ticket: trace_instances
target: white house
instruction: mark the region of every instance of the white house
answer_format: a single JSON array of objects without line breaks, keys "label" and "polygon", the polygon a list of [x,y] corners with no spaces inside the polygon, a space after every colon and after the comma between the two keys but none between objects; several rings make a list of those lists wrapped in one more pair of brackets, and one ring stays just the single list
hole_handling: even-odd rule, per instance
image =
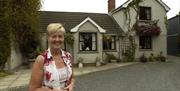
[{"label": "white house", "polygon": [[[72,12],[57,12],[45,11],[41,11],[41,24],[42,24],[41,28],[44,33],[42,33],[42,44],[44,48],[47,48],[47,43],[45,31],[46,31],[46,27],[49,23],[58,22],[63,24],[67,32],[69,32],[73,34],[75,40],[72,49],[66,43],[64,49],[70,51],[73,55],[74,63],[77,63],[79,59],[84,59],[83,62],[91,64],[96,62],[97,59],[104,61],[107,56],[107,53],[114,55],[118,59],[122,59],[124,50],[128,44],[124,39],[123,41],[123,36],[127,31],[127,20],[126,15],[124,12],[128,5],[134,0],[129,0],[119,7],[115,9],[115,0],[108,0],[108,9],[109,13],[105,14],[99,13],[94,13]],[[160,0],[142,0],[144,1],[139,3],[140,8],[138,9],[140,10],[139,14],[137,27],[140,31],[135,31],[131,34],[134,36],[135,43],[137,46],[135,54],[135,57],[138,58],[144,53],[147,57],[152,53],[157,56],[161,51],[165,57],[167,54],[166,38],[167,34],[166,24],[166,13],[171,9],[167,5]],[[131,20],[130,26],[132,27],[135,22],[136,11],[131,7],[129,11],[130,12]],[[153,21],[158,21],[156,26],[152,25]]]},{"label": "white house", "polygon": [[[158,20],[157,25],[160,29],[160,34],[158,35],[154,34],[150,35],[146,34],[140,34],[140,35],[136,33],[132,34],[135,36],[135,42],[137,45],[135,56],[136,58],[140,56],[144,53],[148,56],[152,53],[155,55],[159,55],[162,50],[163,55],[166,56],[167,54],[167,47],[166,42],[167,30],[166,26],[167,18],[166,14],[170,9],[167,5],[160,0],[143,0],[143,1],[139,3],[139,12],[138,23],[141,24],[145,24],[147,25],[153,22],[154,21]],[[124,3],[124,4],[117,8],[112,10],[109,14],[110,14],[122,29],[125,32],[127,32],[127,23],[126,15],[124,12],[129,4],[134,0],[128,0],[128,1]],[[132,8],[130,8],[129,13],[130,11],[131,21],[130,27],[131,25],[131,28],[136,21],[135,17],[136,15],[136,11]],[[153,31],[153,29],[149,29],[151,30],[144,30],[144,32]]]}]

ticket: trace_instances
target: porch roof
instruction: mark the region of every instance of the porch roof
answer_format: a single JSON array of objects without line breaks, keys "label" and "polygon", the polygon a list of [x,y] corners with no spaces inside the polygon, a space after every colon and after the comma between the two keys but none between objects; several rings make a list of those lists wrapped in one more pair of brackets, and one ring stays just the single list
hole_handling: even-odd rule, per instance
[{"label": "porch roof", "polygon": [[114,21],[112,17],[107,14],[99,13],[90,13],[74,12],[61,12],[45,11],[40,11],[40,19],[41,27],[41,31],[44,32],[46,31],[46,28],[49,23],[62,23],[65,28],[67,32],[70,32],[71,29],[79,24],[88,17],[92,19],[95,22],[101,27],[106,30],[106,33],[109,34],[119,34],[123,33],[123,32],[119,25]]}]

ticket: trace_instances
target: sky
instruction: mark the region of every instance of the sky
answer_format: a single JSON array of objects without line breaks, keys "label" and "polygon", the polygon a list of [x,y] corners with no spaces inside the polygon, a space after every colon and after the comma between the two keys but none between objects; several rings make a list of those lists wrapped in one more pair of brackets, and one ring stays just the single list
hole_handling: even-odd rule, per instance
[{"label": "sky", "polygon": [[[107,1],[109,0],[43,0],[42,2],[42,6],[41,10],[46,11],[56,11],[73,12],[83,12],[100,13],[106,13],[108,12],[107,5]],[[168,19],[177,15],[180,10],[180,0],[162,0],[165,4],[171,8],[171,10],[167,13]],[[123,3],[127,1],[128,0],[116,0],[116,8],[123,4]]]}]

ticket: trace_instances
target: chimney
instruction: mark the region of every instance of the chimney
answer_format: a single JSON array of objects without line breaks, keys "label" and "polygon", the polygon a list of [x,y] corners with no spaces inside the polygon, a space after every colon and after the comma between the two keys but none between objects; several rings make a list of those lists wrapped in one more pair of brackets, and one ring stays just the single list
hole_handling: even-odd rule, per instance
[{"label": "chimney", "polygon": [[115,9],[115,0],[108,0],[108,12],[109,12],[114,9]]}]

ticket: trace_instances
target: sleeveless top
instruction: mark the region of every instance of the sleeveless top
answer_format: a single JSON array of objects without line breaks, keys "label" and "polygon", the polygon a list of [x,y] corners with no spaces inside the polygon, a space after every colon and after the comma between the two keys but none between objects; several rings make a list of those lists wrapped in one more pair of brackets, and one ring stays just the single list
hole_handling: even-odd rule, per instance
[{"label": "sleeveless top", "polygon": [[[54,88],[58,89],[62,88],[61,89],[71,83],[70,82],[70,81],[72,77],[72,61],[70,53],[66,52],[62,50],[60,51],[61,53],[62,58],[65,64],[65,67],[61,69],[61,68],[59,69],[56,67],[55,62],[52,57],[52,55],[49,48],[47,48],[49,49],[45,51],[42,55],[44,58],[44,64],[43,71],[44,69],[43,83],[42,81],[43,86],[49,88],[53,89]],[[65,79],[64,77],[59,77],[63,75],[66,75]]]}]

